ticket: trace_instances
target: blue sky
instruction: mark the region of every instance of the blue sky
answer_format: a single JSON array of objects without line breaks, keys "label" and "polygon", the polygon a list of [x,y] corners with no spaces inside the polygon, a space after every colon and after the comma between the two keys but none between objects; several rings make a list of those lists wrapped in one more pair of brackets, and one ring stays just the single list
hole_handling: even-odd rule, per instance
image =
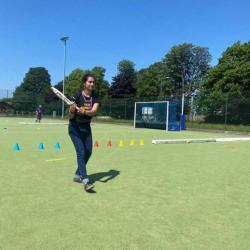
[{"label": "blue sky", "polygon": [[30,67],[42,66],[47,68],[51,76],[52,85],[63,79],[63,44],[59,39],[63,36],[70,36],[67,46],[68,53],[66,74],[77,68],[89,69],[95,66],[103,66],[106,70],[106,79],[110,81],[117,72],[117,63],[123,59],[129,59],[135,63],[138,70],[162,59],[172,46],[186,42],[190,42],[200,46],[208,47],[213,58],[212,65],[216,64],[222,52],[229,46],[238,40],[245,42],[250,40],[250,18],[249,14],[250,6],[250,1],[244,0],[233,1],[227,0],[178,0],[174,1],[164,0],[75,0],[70,1],[60,0],[14,0],[10,1],[1,0],[0,17],[0,89],[9,89],[14,90],[21,82],[25,74]]}]

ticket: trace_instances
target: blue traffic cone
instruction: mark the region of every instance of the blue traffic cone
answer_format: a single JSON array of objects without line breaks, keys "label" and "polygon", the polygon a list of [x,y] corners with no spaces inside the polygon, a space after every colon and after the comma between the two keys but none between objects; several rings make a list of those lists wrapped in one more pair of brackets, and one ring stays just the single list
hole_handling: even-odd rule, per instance
[{"label": "blue traffic cone", "polygon": [[18,143],[16,143],[15,145],[14,143],[13,150],[15,152],[19,152],[20,151],[20,147]]},{"label": "blue traffic cone", "polygon": [[44,150],[45,149],[43,143],[39,143],[38,146],[38,150]]},{"label": "blue traffic cone", "polygon": [[57,142],[54,144],[54,148],[57,150],[60,150],[61,146],[60,146],[59,142]]}]

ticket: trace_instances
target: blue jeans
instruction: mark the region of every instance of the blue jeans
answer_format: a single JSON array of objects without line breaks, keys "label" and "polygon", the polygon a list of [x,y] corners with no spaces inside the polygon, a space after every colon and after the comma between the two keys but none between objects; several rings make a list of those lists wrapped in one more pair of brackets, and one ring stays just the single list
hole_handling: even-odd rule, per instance
[{"label": "blue jeans", "polygon": [[77,157],[77,166],[78,166],[76,171],[75,174],[80,176],[84,179],[88,179],[87,174],[86,165],[92,153],[92,137],[91,128],[89,123],[80,126],[75,122],[70,122],[69,124],[68,131],[75,148],[76,153]]}]

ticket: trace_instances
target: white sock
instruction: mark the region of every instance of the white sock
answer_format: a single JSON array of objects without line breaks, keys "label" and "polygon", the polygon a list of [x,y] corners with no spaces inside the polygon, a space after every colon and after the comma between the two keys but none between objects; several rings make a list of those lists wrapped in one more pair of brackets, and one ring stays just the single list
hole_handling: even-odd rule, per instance
[{"label": "white sock", "polygon": [[88,180],[90,179],[87,178],[83,179],[82,183],[83,182],[85,184],[86,184],[90,181]]}]

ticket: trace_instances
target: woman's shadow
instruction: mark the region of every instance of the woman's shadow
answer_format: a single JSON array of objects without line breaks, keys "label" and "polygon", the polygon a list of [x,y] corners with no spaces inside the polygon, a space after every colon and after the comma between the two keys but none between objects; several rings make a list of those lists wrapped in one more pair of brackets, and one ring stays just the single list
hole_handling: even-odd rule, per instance
[{"label": "woman's shadow", "polygon": [[91,174],[88,176],[91,183],[95,183],[97,181],[101,182],[106,183],[111,180],[118,176],[120,173],[120,171],[114,170],[112,169],[106,172],[102,172]]}]

